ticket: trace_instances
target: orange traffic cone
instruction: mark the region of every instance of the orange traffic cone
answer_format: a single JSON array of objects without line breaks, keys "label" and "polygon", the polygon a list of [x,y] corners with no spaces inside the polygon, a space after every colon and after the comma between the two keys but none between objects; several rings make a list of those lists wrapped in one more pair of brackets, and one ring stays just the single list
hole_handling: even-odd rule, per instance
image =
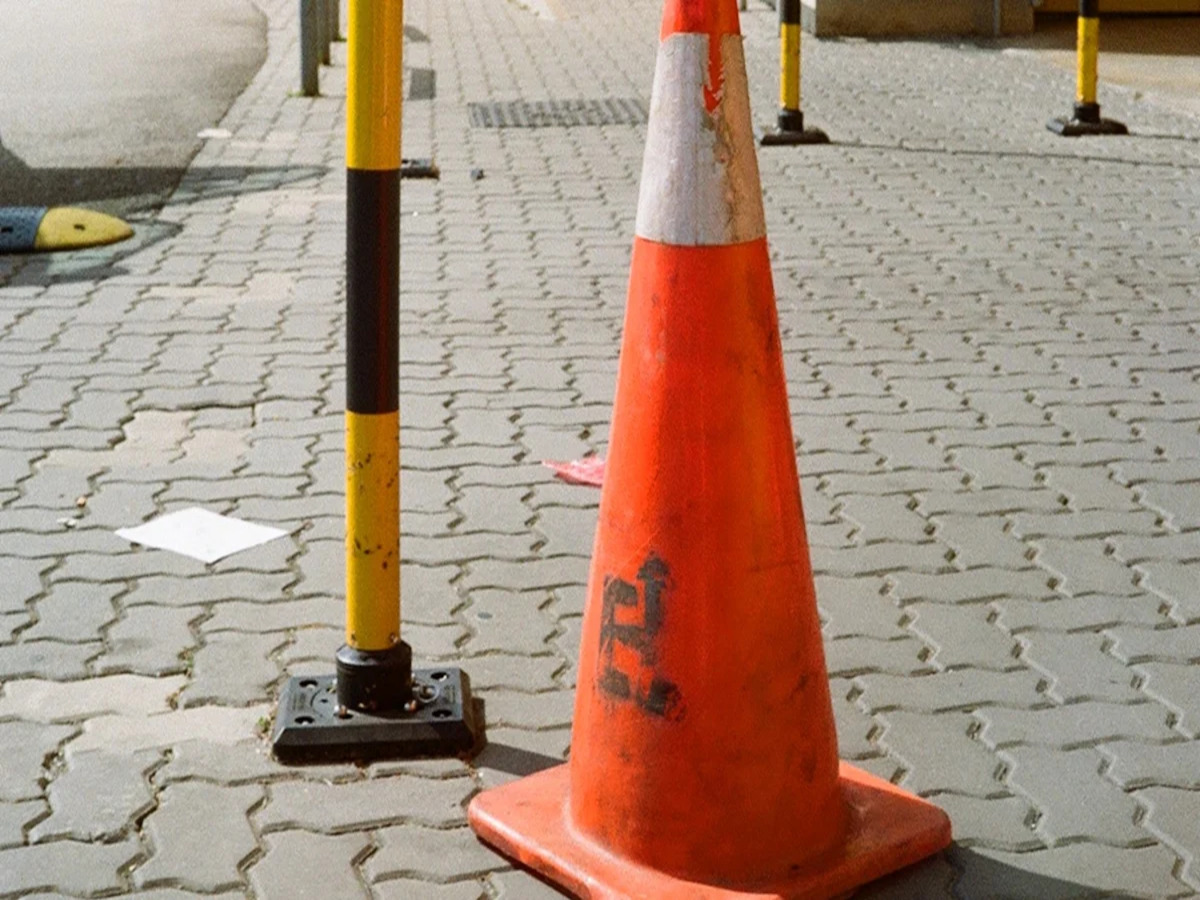
[{"label": "orange traffic cone", "polygon": [[570,763],[478,795],[469,808],[470,823],[483,839],[575,894],[589,898],[811,898],[836,896],[942,849],[950,840],[950,824],[942,810],[858,769],[840,764],[801,506],[735,0],[667,0],[655,77],[611,440],[585,613]]}]

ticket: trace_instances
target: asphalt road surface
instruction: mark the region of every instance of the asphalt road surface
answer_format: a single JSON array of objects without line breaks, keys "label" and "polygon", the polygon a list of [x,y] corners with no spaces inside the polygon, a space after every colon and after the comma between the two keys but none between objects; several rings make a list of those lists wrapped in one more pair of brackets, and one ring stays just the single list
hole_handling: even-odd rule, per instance
[{"label": "asphalt road surface", "polygon": [[266,20],[249,0],[0,0],[0,205],[80,205],[120,215],[152,213],[177,184],[200,144],[197,133],[217,122],[261,66],[266,54]]}]

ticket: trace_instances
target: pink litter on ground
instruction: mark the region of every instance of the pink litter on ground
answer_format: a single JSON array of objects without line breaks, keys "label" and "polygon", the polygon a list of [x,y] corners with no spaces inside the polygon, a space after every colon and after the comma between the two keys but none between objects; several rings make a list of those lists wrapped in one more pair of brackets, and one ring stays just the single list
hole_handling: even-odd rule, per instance
[{"label": "pink litter on ground", "polygon": [[553,470],[556,476],[567,483],[600,487],[603,483],[605,464],[604,458],[597,456],[591,456],[583,459],[565,462],[557,461],[542,461],[543,465]]}]

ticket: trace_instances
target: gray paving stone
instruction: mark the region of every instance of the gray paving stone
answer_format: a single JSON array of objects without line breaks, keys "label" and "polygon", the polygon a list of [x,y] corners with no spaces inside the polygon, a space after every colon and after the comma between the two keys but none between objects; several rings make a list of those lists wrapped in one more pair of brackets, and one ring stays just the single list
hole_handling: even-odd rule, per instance
[{"label": "gray paving stone", "polygon": [[534,692],[556,689],[559,685],[555,676],[567,668],[567,663],[559,657],[546,655],[532,656],[503,653],[491,653],[481,656],[470,656],[461,660],[461,666],[469,673],[473,690],[479,691],[502,687]]},{"label": "gray paving stone", "polygon": [[901,638],[885,641],[864,637],[852,636],[825,641],[826,670],[830,676],[844,678],[871,672],[884,672],[892,674],[920,674],[932,672],[934,668],[926,662],[928,648],[918,640]]},{"label": "gray paving stone", "polygon": [[1164,629],[1153,629],[1124,626],[1108,629],[1106,633],[1117,642],[1108,652],[1125,663],[1139,663],[1153,660],[1182,663],[1200,661],[1200,623],[1194,625]]},{"label": "gray paving stone", "polygon": [[1166,612],[1155,598],[1144,595],[1133,597],[1113,597],[1092,594],[1076,598],[1055,597],[1047,600],[997,600],[992,604],[1001,613],[996,624],[1013,634],[1021,634],[1034,629],[1042,632],[1057,631],[1093,631],[1114,626],[1122,622],[1144,627],[1167,624]]},{"label": "gray paving stone", "polygon": [[1064,900],[1107,895],[1134,898],[1170,898],[1187,896],[1193,892],[1171,875],[1177,859],[1173,852],[1159,845],[1134,848],[1117,848],[1095,843],[1075,843],[1029,853],[1017,853],[989,848],[972,849],[973,858],[964,865],[957,851],[953,854],[962,874],[955,889],[959,896],[1013,899],[1030,897]]},{"label": "gray paving stone", "polygon": [[225,602],[215,607],[212,617],[203,621],[202,630],[205,634],[224,631],[234,631],[252,633],[268,633],[319,626],[340,626],[344,624],[345,615],[344,602],[336,598],[315,597],[296,600],[277,600],[267,603],[236,601]]},{"label": "gray paving stone", "polygon": [[919,571],[934,572],[948,567],[950,554],[945,547],[936,542],[907,544],[895,543],[881,543],[835,550],[816,546],[812,547],[812,566],[815,574],[848,577],[867,575],[889,574],[903,567],[911,567]]},{"label": "gray paving stone", "polygon": [[1200,791],[1183,790],[1158,787],[1139,791],[1134,795],[1138,801],[1148,806],[1148,814],[1144,826],[1179,854],[1184,863],[1180,878],[1193,888],[1200,889],[1200,871],[1197,867],[1200,852]]},{"label": "gray paving stone", "polygon": [[824,621],[823,633],[826,639],[848,636],[861,636],[884,640],[902,637],[905,633],[899,624],[902,614],[889,597],[885,597],[886,581],[881,577],[843,578],[832,576],[821,576],[814,579],[818,605]]},{"label": "gray paving stone", "polygon": [[1031,709],[1011,709],[1000,707],[987,707],[975,710],[973,714],[984,724],[981,740],[992,748],[1024,744],[1040,745],[1067,749],[1125,737],[1150,741],[1171,740],[1179,735],[1171,729],[1171,712],[1157,703],[1118,704],[1094,702],[1082,702],[1068,705]]},{"label": "gray paving stone", "polygon": [[1104,759],[1093,747],[1065,752],[1043,747],[1019,746],[1000,751],[1000,755],[1012,763],[1006,780],[1012,787],[1027,797],[1040,814],[1035,830],[1050,843],[1074,839],[1086,839],[1114,846],[1128,846],[1145,840],[1145,834],[1136,823],[1140,818],[1137,802],[1101,775]]},{"label": "gray paving stone", "polygon": [[[291,573],[270,573],[238,572],[208,573],[202,578],[184,578],[152,572],[138,579],[137,586],[121,601],[127,609],[141,605],[189,607],[232,600],[243,600],[249,597],[259,598],[264,602],[283,596],[285,588],[296,579]],[[137,577],[139,573],[131,572],[121,577]],[[170,555],[159,553],[159,558],[175,558]]]},{"label": "gray paving stone", "polygon": [[[495,873],[487,881],[494,889],[499,900],[561,900],[562,894],[529,874],[519,870]],[[463,900],[475,897],[468,893],[463,893]]]},{"label": "gray paving stone", "polygon": [[264,836],[265,855],[249,869],[250,882],[256,896],[265,900],[280,898],[287,900],[320,900],[331,897],[351,899],[370,897],[369,892],[355,874],[356,863],[369,851],[370,838],[365,834],[321,835],[300,831],[287,831]]},{"label": "gray paving stone", "polygon": [[1006,522],[1002,517],[992,516],[942,514],[931,519],[937,525],[937,539],[953,549],[955,565],[964,568],[991,567],[1016,571],[1030,567],[1031,550],[1006,531]]},{"label": "gray paving stone", "polygon": [[402,613],[404,622],[419,622],[429,624],[439,624],[449,621],[454,613],[464,602],[456,589],[455,582],[463,569],[458,565],[428,566],[404,564],[401,573],[401,591]]},{"label": "gray paving stone", "polygon": [[282,782],[271,787],[269,804],[257,815],[257,822],[264,831],[292,828],[320,831],[359,829],[410,822],[431,827],[451,827],[465,822],[464,802],[472,791],[472,782],[466,778],[433,779],[402,775],[392,777],[342,783],[326,783],[303,781]]},{"label": "gray paving stone", "polygon": [[26,603],[42,594],[43,590],[40,575],[53,567],[50,563],[43,562],[32,564],[26,560],[5,556],[0,558],[0,582],[7,586],[0,598],[0,610],[7,612],[24,612]]},{"label": "gray paving stone", "polygon": [[378,833],[379,850],[371,856],[364,868],[372,883],[399,876],[426,878],[437,881],[444,881],[464,877],[480,877],[491,871],[507,867],[507,862],[480,842],[470,828],[434,829],[411,825],[403,825],[380,829]]},{"label": "gray paving stone", "polygon": [[1096,699],[1117,702],[1132,702],[1142,699],[1138,689],[1139,675],[1105,652],[1111,641],[1102,635],[1083,632],[1067,634],[1056,632],[1029,631],[1022,633],[1020,640],[1023,647],[1022,658],[1046,674],[1052,680],[1047,693],[1058,702],[1069,703],[1087,699]]},{"label": "gray paving stone", "polygon": [[81,643],[65,643],[55,640],[38,640],[5,645],[0,645],[0,679],[6,680],[15,678],[40,677],[55,679],[83,678],[88,675],[88,661],[99,655],[103,648],[99,642]]},{"label": "gray paving stone", "polygon": [[1176,621],[1187,623],[1200,621],[1200,592],[1195,579],[1195,563],[1178,563],[1160,560],[1148,560],[1137,564],[1138,571],[1147,573],[1140,585],[1166,601],[1169,615]]},{"label": "gray paving stone", "polygon": [[906,770],[900,785],[923,796],[945,792],[981,797],[1001,796],[1007,793],[998,776],[1002,763],[989,749],[971,737],[972,719],[967,713],[950,712],[934,715],[910,713],[898,710],[880,714],[877,720],[885,729],[878,741]]},{"label": "gray paving stone", "polygon": [[1161,701],[1179,714],[1178,728],[1184,733],[1194,737],[1200,734],[1200,668],[1190,665],[1152,662],[1139,665],[1133,670],[1146,677],[1146,681],[1142,688],[1145,693]]},{"label": "gray paving stone", "polygon": [[22,634],[25,640],[49,639],[63,641],[84,642],[93,641],[104,626],[118,616],[112,600],[121,591],[117,585],[97,585],[78,582],[56,583],[44,597],[34,604],[38,622]]},{"label": "gray paving stone", "polygon": [[[158,808],[146,819],[144,828],[153,851],[149,859],[134,871],[133,878],[139,887],[152,887],[168,882],[202,892],[213,892],[242,885],[240,868],[259,846],[247,818],[249,811],[263,800],[263,788],[256,786],[224,787],[196,782],[182,782],[167,786],[160,792]],[[195,828],[196,822],[205,822],[206,828]]]},{"label": "gray paving stone", "polygon": [[545,653],[549,648],[548,642],[555,629],[552,623],[539,610],[550,601],[547,593],[534,591],[523,593],[506,592],[490,590],[475,590],[470,593],[470,604],[462,614],[473,633],[466,643],[469,651],[476,654],[492,651],[504,651],[534,654]]},{"label": "gray paving stone", "polygon": [[0,803],[0,848],[17,846],[25,843],[24,827],[45,814],[47,809],[45,801],[39,800]]},{"label": "gray paving stone", "polygon": [[0,894],[23,895],[39,889],[59,889],[73,895],[88,895],[96,892],[119,890],[123,885],[119,872],[145,852],[136,840],[108,844],[91,844],[74,841],[59,841],[0,850]]},{"label": "gray paving stone", "polygon": [[[425,881],[417,881],[406,878],[382,882],[372,885],[373,894],[381,900],[407,900],[411,898],[425,900],[486,900],[490,895],[481,881],[461,881],[448,884],[436,884]],[[550,896],[561,897],[555,892],[551,891]],[[533,895],[525,894],[524,896],[534,900]],[[535,881],[529,876],[525,876],[530,882]],[[549,887],[543,890],[550,891]]]},{"label": "gray paving stone", "polygon": [[1032,671],[1025,669],[1003,672],[980,670],[957,670],[915,677],[871,673],[857,679],[863,690],[862,700],[866,709],[873,713],[896,709],[914,712],[940,712],[993,704],[1017,706],[1032,706],[1045,701],[1042,695],[1049,683]]},{"label": "gray paving stone", "polygon": [[465,520],[459,527],[465,531],[493,531],[501,533],[523,532],[536,514],[524,501],[530,492],[528,486],[500,487],[476,485],[464,488],[461,496],[455,500],[454,505],[462,514]]},{"label": "gray paving stone", "polygon": [[1057,587],[1074,596],[1096,593],[1111,596],[1133,596],[1141,591],[1134,583],[1134,574],[1131,569],[1108,554],[1100,540],[1066,540],[1050,538],[1040,538],[1030,542],[1037,550],[1037,563],[1059,578]]},{"label": "gray paving stone", "polygon": [[931,664],[940,669],[974,666],[1002,671],[1021,667],[1018,657],[1019,645],[996,625],[996,613],[990,604],[962,604],[953,606],[935,603],[914,603],[905,607],[905,613],[911,619],[906,627],[932,648]]},{"label": "gray paving stone", "polygon": [[414,623],[404,625],[402,629],[402,638],[409,642],[417,659],[456,657],[460,653],[460,647],[467,637],[467,629],[457,624],[450,624],[441,627]]},{"label": "gray paving stone", "polygon": [[217,703],[225,705],[244,705],[267,700],[270,685],[280,677],[279,668],[267,657],[286,642],[282,635],[274,634],[263,635],[221,631],[207,635],[203,644],[194,652],[190,682],[180,695],[181,706],[194,706],[206,703]]},{"label": "gray paving stone", "polygon": [[1123,740],[1108,742],[1098,748],[1111,761],[1111,767],[1106,773],[1107,777],[1125,789],[1157,785],[1194,790],[1200,789],[1200,741],[1194,738],[1170,743],[1146,743],[1136,740]]},{"label": "gray paving stone", "polygon": [[1046,574],[1035,570],[1016,572],[1008,570],[985,568],[934,574],[908,571],[900,568],[886,575],[894,585],[892,595],[904,606],[913,601],[923,600],[939,603],[966,603],[974,601],[1007,599],[1012,598],[1038,600],[1055,596]]},{"label": "gray paving stone", "polygon": [[[294,771],[276,762],[270,755],[270,747],[261,740],[251,739],[228,743],[218,743],[198,738],[178,742],[172,746],[166,762],[155,774],[155,783],[160,784],[196,780],[228,785],[245,784],[290,778],[294,777]],[[343,766],[305,768],[308,773],[320,771],[332,777],[345,771]]]},{"label": "gray paving stone", "polygon": [[582,509],[558,506],[543,506],[537,510],[537,520],[532,527],[536,533],[545,536],[545,544],[537,549],[545,555],[570,554],[590,554],[596,531],[597,511],[594,507]]},{"label": "gray paving stone", "polygon": [[197,607],[172,607],[153,605],[127,606],[121,618],[105,633],[107,648],[93,663],[95,670],[102,673],[123,672],[151,675],[175,674],[187,669],[187,657],[198,642],[191,629],[191,624],[201,619],[205,612]]},{"label": "gray paving stone", "polygon": [[204,706],[191,709],[175,710],[152,715],[101,715],[90,718],[83,724],[83,733],[69,742],[64,750],[68,756],[93,750],[130,753],[141,749],[170,747],[182,741],[202,739],[227,746],[258,734],[257,720],[267,713],[267,707],[233,708]]},{"label": "gray paving stone", "polygon": [[1150,483],[1141,486],[1135,491],[1139,502],[1160,512],[1165,516],[1169,524],[1180,531],[1192,530],[1200,527],[1200,483],[1191,483],[1166,485]]},{"label": "gray paving stone", "polygon": [[1107,470],[1094,467],[1070,467],[1058,464],[1047,466],[1048,486],[1065,494],[1070,499],[1070,507],[1074,510],[1135,510],[1133,492],[1110,478]]},{"label": "gray paving stone", "polygon": [[557,588],[565,586],[586,584],[587,578],[588,560],[582,557],[566,559],[560,558],[519,563],[487,560],[480,560],[472,563],[463,582],[463,588],[473,591],[483,588],[517,591]]},{"label": "gray paving stone", "polygon": [[37,842],[58,838],[89,842],[113,840],[134,829],[137,819],[152,809],[154,800],[147,778],[149,770],[162,758],[156,751],[142,751],[131,755],[97,751],[72,755],[64,772],[54,777],[47,789],[51,815],[31,829],[30,838]]},{"label": "gray paving stone", "polygon": [[1065,538],[1104,538],[1110,536],[1137,534],[1153,535],[1158,529],[1155,516],[1147,511],[1137,510],[1128,511],[1122,510],[1099,509],[1077,512],[1039,513],[1018,513],[1012,517],[1014,533],[1023,538],[1056,537]]},{"label": "gray paving stone", "polygon": [[956,846],[969,848],[977,846],[1015,851],[1034,850],[1044,846],[1042,839],[1035,834],[1030,824],[1035,813],[1024,799],[1013,796],[1000,796],[987,799],[951,793],[940,793],[932,800],[950,816]]},{"label": "gray paving stone", "polygon": [[530,693],[507,690],[491,690],[487,697],[489,723],[514,727],[536,729],[564,727],[571,722],[574,708],[574,692],[561,690],[538,693]]}]

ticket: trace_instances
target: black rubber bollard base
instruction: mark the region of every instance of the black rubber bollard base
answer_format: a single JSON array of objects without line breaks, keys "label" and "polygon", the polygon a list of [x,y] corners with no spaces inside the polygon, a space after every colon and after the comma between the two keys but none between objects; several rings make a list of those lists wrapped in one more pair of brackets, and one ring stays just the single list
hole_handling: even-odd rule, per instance
[{"label": "black rubber bollard base", "polygon": [[482,742],[483,724],[477,717],[467,674],[456,667],[441,667],[413,670],[413,699],[404,710],[380,714],[339,709],[335,675],[295,677],[288,680],[281,694],[271,741],[275,758],[287,765],[469,755]]},{"label": "black rubber bollard base", "polygon": [[400,177],[404,179],[440,179],[440,169],[431,158],[406,158],[401,160]]},{"label": "black rubber bollard base", "polygon": [[760,145],[765,146],[824,144],[831,143],[828,135],[820,129],[808,127],[800,130],[786,130],[778,129],[763,132],[760,137]]},{"label": "black rubber bollard base", "polygon": [[1128,128],[1122,123],[1109,119],[1100,119],[1096,121],[1088,121],[1075,118],[1056,118],[1047,122],[1048,129],[1062,136],[1124,135],[1128,135]]}]

